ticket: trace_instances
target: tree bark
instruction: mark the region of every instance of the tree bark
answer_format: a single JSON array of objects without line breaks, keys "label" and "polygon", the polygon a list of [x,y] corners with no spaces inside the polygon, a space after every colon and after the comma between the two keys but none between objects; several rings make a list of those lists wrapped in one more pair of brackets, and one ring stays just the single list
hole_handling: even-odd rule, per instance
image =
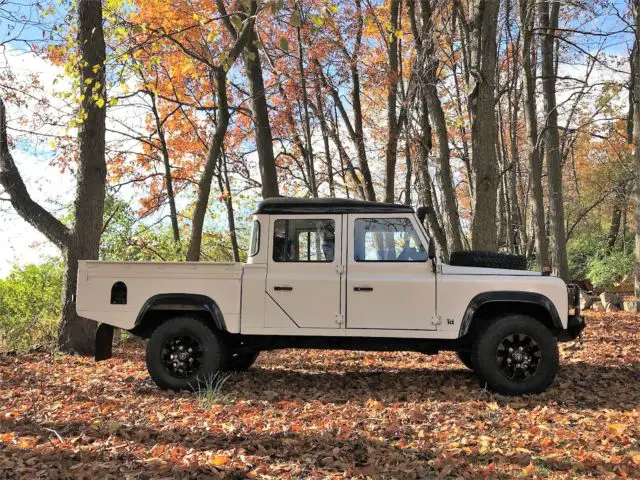
[{"label": "tree bark", "polygon": [[[251,33],[243,53],[243,59],[248,82],[255,128],[256,146],[261,177],[263,198],[278,197],[279,192],[273,145],[272,133],[270,124],[268,107],[266,99],[264,82],[258,46],[258,36],[253,25]],[[251,0],[251,9],[254,13],[257,9],[257,0]]]},{"label": "tree bark", "polygon": [[215,168],[222,151],[224,139],[226,133],[230,118],[226,86],[226,73],[223,67],[221,66],[216,68],[215,74],[217,98],[218,102],[218,119],[216,127],[212,137],[203,173],[198,183],[198,194],[192,220],[191,240],[189,246],[187,254],[187,261],[199,261],[201,253],[201,245],[204,221],[207,210],[211,188],[211,183],[213,179]]},{"label": "tree bark", "polygon": [[437,199],[433,192],[432,181],[429,169],[428,158],[432,148],[432,129],[429,120],[428,106],[426,100],[422,97],[420,116],[420,120],[421,134],[419,142],[419,158],[417,168],[417,177],[419,185],[419,199],[422,204],[430,207],[427,214],[427,219],[430,231],[431,231],[440,247],[443,258],[446,262],[449,256],[448,244],[445,231],[440,222],[437,215],[438,208],[437,203]]},{"label": "tree bark", "polygon": [[167,193],[167,199],[170,209],[170,216],[172,227],[173,236],[176,243],[180,243],[180,235],[173,183],[170,158],[165,135],[163,123],[160,118],[157,106],[157,98],[154,92],[148,92],[151,102],[151,108],[156,126],[156,132],[158,136],[165,174],[165,181]]},{"label": "tree bark", "polygon": [[535,236],[536,262],[539,269],[550,266],[548,241],[545,228],[545,218],[542,179],[542,158],[540,154],[540,140],[538,134],[535,94],[535,70],[532,52],[532,43],[535,13],[535,0],[520,0],[521,33],[522,43],[522,64],[524,88],[524,111],[528,150],[527,154],[529,171],[532,207],[532,222]]},{"label": "tree bark", "polygon": [[464,249],[462,242],[460,227],[460,221],[456,196],[453,184],[450,161],[450,153],[448,132],[445,115],[436,86],[438,81],[437,72],[439,63],[435,50],[434,26],[432,19],[433,14],[429,0],[422,0],[422,9],[423,35],[421,44],[424,49],[425,66],[424,73],[424,82],[422,87],[431,120],[436,136],[438,150],[436,176],[441,189],[442,197],[442,203],[444,207],[444,226],[448,242],[449,251],[460,251]]},{"label": "tree bark", "polygon": [[475,185],[475,196],[473,200],[472,243],[474,249],[494,251],[497,249],[496,224],[496,207],[498,183],[496,150],[495,87],[496,61],[497,53],[496,35],[499,5],[499,0],[469,0],[470,22],[470,37],[471,45],[470,72],[472,79],[472,90],[469,96],[469,108],[471,116],[472,130],[472,180]]},{"label": "tree bark", "polygon": [[397,36],[399,17],[400,0],[390,0],[390,6],[389,27],[391,31],[389,33],[387,87],[387,136],[385,171],[385,190],[384,201],[392,204],[395,200],[395,178],[397,159],[398,142],[400,134],[400,129],[397,114],[398,81],[399,77],[398,64],[398,41]]},{"label": "tree bark", "polygon": [[222,153],[219,158],[219,162],[217,176],[218,184],[220,191],[223,196],[227,214],[228,227],[232,249],[234,262],[241,262],[240,252],[235,224],[234,210],[233,205],[233,199],[231,193],[231,185],[229,179],[227,165],[227,158],[223,148]]},{"label": "tree bark", "polygon": [[636,258],[635,281],[635,293],[636,297],[640,297],[640,2],[634,1],[632,5],[634,24],[634,43],[635,47],[633,51],[632,74],[634,77],[633,87],[634,86],[633,104],[634,104],[633,128],[635,147],[635,232],[635,252]]},{"label": "tree bark", "polygon": [[[304,54],[302,36],[302,29],[299,24],[296,28],[297,32],[298,49],[299,53],[298,62],[298,66],[301,84],[303,109],[304,118],[303,119],[305,143],[305,156],[308,180],[311,196],[318,199],[318,190],[317,186],[314,159],[310,122],[309,108],[309,104],[306,81],[306,75],[304,61]],[[302,9],[299,2],[297,6],[300,14],[300,18],[302,18]]]},{"label": "tree bark", "polygon": [[319,120],[323,142],[324,152],[327,171],[327,178],[329,189],[330,198],[335,198],[335,182],[333,176],[333,166],[330,147],[329,137],[329,133],[325,116],[324,105],[322,101],[322,93],[320,87],[320,82],[319,80],[315,82],[315,92],[317,108],[316,111],[316,115]]},{"label": "tree bark", "polygon": [[[103,229],[103,219],[106,173],[105,148],[106,114],[105,69],[106,51],[102,23],[102,3],[91,0],[79,0],[78,5],[78,45],[81,60],[80,73],[80,85],[85,86],[88,79],[94,79],[84,93],[85,97],[81,105],[86,118],[78,130],[78,164],[76,198],[74,204],[75,220],[71,239],[65,253],[66,263],[61,323],[59,329],[59,346],[61,350],[90,356],[94,351],[94,337],[97,323],[78,316],[75,302],[78,260],[94,260],[98,258],[101,233]],[[105,102],[101,107],[95,99],[101,99]]]},{"label": "tree bark", "polygon": [[545,147],[547,158],[547,166],[549,178],[550,216],[553,244],[552,250],[554,269],[559,277],[568,281],[568,262],[566,248],[566,239],[563,198],[562,159],[560,148],[556,99],[556,79],[554,46],[555,42],[555,33],[558,27],[558,20],[560,5],[558,1],[543,0],[538,2],[539,8],[541,39],[541,68],[545,119]]},{"label": "tree bark", "polygon": [[[241,52],[245,54],[245,58],[253,62],[259,60],[256,46],[256,57],[249,56],[246,49],[255,35],[254,17],[257,7],[256,1],[251,2],[251,10],[241,31],[237,32],[231,23],[227,14],[222,0],[217,0],[216,4],[220,13],[225,19],[225,26],[236,39],[235,43],[230,50],[225,65],[215,65],[209,63],[215,82],[215,88],[218,104],[218,120],[212,137],[203,172],[198,184],[198,194],[192,220],[191,237],[187,254],[187,261],[199,261],[201,254],[201,245],[205,215],[207,211],[212,182],[216,167],[223,148],[224,140],[230,117],[226,85],[227,79],[226,71],[237,59]],[[274,185],[265,187],[264,176],[263,177],[263,193]],[[260,91],[264,100],[264,87]],[[263,78],[260,70],[260,80]],[[258,144],[258,134],[255,140]],[[272,152],[272,145],[268,144]],[[277,190],[277,181],[275,185]]]}]

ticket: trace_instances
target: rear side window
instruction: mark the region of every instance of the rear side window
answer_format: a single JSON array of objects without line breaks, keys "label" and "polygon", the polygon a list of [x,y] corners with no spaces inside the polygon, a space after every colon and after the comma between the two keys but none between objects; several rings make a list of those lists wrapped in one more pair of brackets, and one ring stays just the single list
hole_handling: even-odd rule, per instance
[{"label": "rear side window", "polygon": [[409,218],[367,218],[365,219],[356,219],[354,227],[355,231],[354,240],[355,244],[354,253],[354,259],[358,262],[423,262],[427,261],[428,254]]},{"label": "rear side window", "polygon": [[260,222],[256,219],[254,219],[252,226],[251,240],[250,243],[249,256],[251,257],[255,256],[259,252],[260,242]]},{"label": "rear side window", "polygon": [[273,261],[278,262],[333,262],[335,251],[335,224],[334,220],[298,219],[282,219],[274,221],[273,254]]}]

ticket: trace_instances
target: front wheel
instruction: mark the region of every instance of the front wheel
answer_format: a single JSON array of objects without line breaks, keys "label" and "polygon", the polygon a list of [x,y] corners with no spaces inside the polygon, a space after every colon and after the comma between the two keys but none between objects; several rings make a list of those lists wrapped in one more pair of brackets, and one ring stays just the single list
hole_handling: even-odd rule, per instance
[{"label": "front wheel", "polygon": [[548,328],[536,319],[523,315],[508,315],[492,322],[480,332],[472,347],[471,360],[482,383],[492,390],[502,394],[515,395],[539,393],[545,390],[553,381],[556,375],[559,363],[559,352],[556,338]]},{"label": "front wheel", "polygon": [[191,317],[176,317],[166,321],[154,330],[148,342],[147,347],[146,361],[149,374],[156,384],[162,389],[183,390],[196,390],[212,380],[223,368],[225,353],[224,345],[214,331],[200,319]]}]

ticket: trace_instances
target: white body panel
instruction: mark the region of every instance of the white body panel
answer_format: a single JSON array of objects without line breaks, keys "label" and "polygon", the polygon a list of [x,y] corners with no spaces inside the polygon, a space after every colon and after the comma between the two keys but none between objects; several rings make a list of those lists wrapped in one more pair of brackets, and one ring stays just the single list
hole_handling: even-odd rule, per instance
[{"label": "white body panel", "polygon": [[[164,294],[194,294],[203,295],[214,299],[223,314],[228,330],[232,332],[239,332],[241,305],[241,286],[243,271],[242,264],[205,263],[193,262],[167,263],[135,262],[113,262],[81,261],[79,266],[77,298],[77,311],[80,316],[128,330],[135,326],[135,322],[145,303],[154,296]],[[110,303],[112,286],[117,282],[124,282],[127,287],[127,303],[123,305],[114,305]]]},{"label": "white body panel", "polygon": [[[358,334],[368,336],[369,330],[435,330],[436,326],[432,322],[435,311],[436,277],[432,270],[432,264],[429,260],[410,262],[393,262],[357,261],[352,248],[348,251],[347,268],[347,306],[346,325],[348,330],[357,329],[362,331]],[[380,216],[373,214],[350,214],[348,218],[349,238],[354,238],[354,225],[356,219],[374,219]],[[395,218],[406,218],[411,221],[422,242],[425,249],[428,243],[412,215],[396,215]]]},{"label": "white body panel", "polygon": [[[464,315],[470,303],[477,295],[488,292],[529,292],[543,295],[554,305],[565,328],[568,320],[568,302],[566,286],[562,280],[532,272],[440,265],[434,273],[432,261],[363,261],[354,257],[354,220],[368,218],[409,219],[424,248],[429,241],[413,214],[291,215],[256,215],[259,234],[257,248],[246,264],[118,262],[80,261],[76,310],[83,317],[128,330],[133,328],[146,303],[157,295],[201,295],[212,299],[221,311],[228,332],[259,335],[283,335],[453,339],[458,337]],[[320,260],[316,238],[314,254],[319,256],[317,261],[273,261],[275,220],[299,219],[309,221],[332,220],[335,227],[335,247],[332,260]],[[125,282],[127,290],[126,304],[111,304],[111,288],[118,282]],[[292,287],[285,291],[275,287]],[[312,243],[309,235],[306,245]]]}]

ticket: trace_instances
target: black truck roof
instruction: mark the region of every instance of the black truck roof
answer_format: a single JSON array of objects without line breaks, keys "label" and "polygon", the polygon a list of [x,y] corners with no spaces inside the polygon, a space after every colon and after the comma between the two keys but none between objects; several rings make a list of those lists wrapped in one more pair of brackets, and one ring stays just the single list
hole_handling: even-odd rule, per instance
[{"label": "black truck roof", "polygon": [[277,197],[263,200],[257,206],[256,214],[337,214],[360,213],[414,213],[413,207],[405,205],[364,201],[360,200],[329,198],[325,199],[305,198]]}]

